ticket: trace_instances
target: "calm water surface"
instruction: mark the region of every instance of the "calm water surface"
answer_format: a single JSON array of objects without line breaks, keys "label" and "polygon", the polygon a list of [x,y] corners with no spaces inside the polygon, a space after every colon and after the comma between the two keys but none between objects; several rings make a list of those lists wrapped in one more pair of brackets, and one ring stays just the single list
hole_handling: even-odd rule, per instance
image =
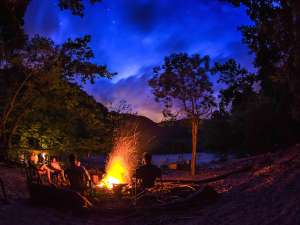
[{"label": "calm water surface", "polygon": [[[178,153],[176,154],[156,154],[152,155],[152,160],[155,165],[160,166],[175,162],[180,162],[188,160],[191,160],[191,153]],[[218,160],[220,158],[217,154],[201,152],[197,154],[197,165],[200,165],[210,163],[210,162]],[[84,159],[85,164],[88,164],[92,166],[100,167],[104,167],[105,161],[105,156],[103,155],[96,155],[98,156],[94,156]]]}]

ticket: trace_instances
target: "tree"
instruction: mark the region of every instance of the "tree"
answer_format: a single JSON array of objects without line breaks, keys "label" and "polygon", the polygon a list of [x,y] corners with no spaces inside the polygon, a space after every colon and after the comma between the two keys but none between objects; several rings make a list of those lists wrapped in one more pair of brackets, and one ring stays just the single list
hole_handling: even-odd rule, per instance
[{"label": "tree", "polygon": [[21,147],[30,147],[27,141],[34,138],[38,148],[54,150],[58,152],[73,151],[80,153],[102,152],[108,150],[111,144],[111,138],[112,134],[111,130],[110,115],[105,107],[101,104],[96,102],[94,98],[88,95],[75,84],[63,86],[65,88],[57,88],[53,90],[37,100],[32,110],[24,116],[23,120],[14,133],[14,144]]},{"label": "tree", "polygon": [[[80,76],[83,82],[89,80],[92,82],[95,77],[101,76],[110,77],[112,74],[108,72],[105,66],[98,65],[90,62],[94,55],[92,51],[88,46],[90,40],[90,36],[86,36],[73,40],[69,39],[62,45],[55,45],[51,40],[37,36],[31,39],[28,38],[23,29],[23,18],[30,0],[25,0],[15,1],[5,0],[0,2],[0,9],[1,13],[0,20],[0,51],[1,49],[0,73],[0,154],[4,154],[9,146],[11,137],[26,114],[33,110],[40,96],[46,95],[54,88],[61,85],[68,85],[72,83],[76,77]],[[58,2],[60,9],[69,9],[75,15],[83,16],[84,5],[82,0],[59,0]],[[100,1],[98,0],[89,0],[92,4]]]},{"label": "tree", "polygon": [[[27,36],[24,32],[23,28],[24,22],[24,18],[26,10],[28,6],[31,1],[29,0],[20,0],[16,1],[10,0],[0,0],[0,30],[1,34],[0,37],[0,41],[1,57],[6,57],[11,51],[16,49],[22,47],[26,40]],[[83,17],[84,15],[84,11],[85,5],[83,0],[57,0],[58,5],[61,10],[70,10],[73,15]],[[89,0],[89,4],[94,4],[102,1],[100,0]]]},{"label": "tree", "polygon": [[229,59],[229,60],[222,64],[217,62],[211,70],[212,74],[218,74],[219,76],[217,82],[224,84],[225,87],[220,90],[220,94],[219,99],[220,97],[219,108],[220,112],[227,112],[231,113],[237,111],[245,110],[248,103],[254,100],[257,96],[257,92],[254,91],[254,85],[259,85],[256,73],[251,73],[246,69],[244,68],[233,59]]},{"label": "tree", "polygon": [[[265,93],[259,85],[259,76],[244,69],[235,60],[231,59],[224,63],[216,63],[211,72],[219,74],[218,82],[223,84],[224,88],[220,90],[220,94],[219,115],[212,118],[204,127],[205,140],[207,145],[214,146],[216,142],[225,146],[217,146],[223,150],[229,149],[240,154],[250,153],[250,154],[266,152],[274,149],[283,144],[288,142],[289,136],[291,132],[289,118],[280,110],[281,106]],[[227,129],[226,134],[223,131]]]},{"label": "tree", "polygon": [[196,156],[199,121],[209,115],[215,105],[212,86],[207,74],[209,71],[209,56],[200,57],[198,54],[190,56],[184,53],[173,54],[165,58],[163,65],[153,69],[154,74],[152,79],[148,82],[153,91],[156,101],[161,102],[164,106],[163,114],[166,117],[183,116],[191,120],[192,126],[192,151],[191,174],[195,176],[196,170]]},{"label": "tree", "polygon": [[262,86],[262,92],[265,96],[270,98],[279,105],[277,110],[282,112],[288,117],[296,121],[300,122],[300,62],[299,58],[300,52],[300,6],[299,1],[291,0],[226,0],[237,6],[244,5],[250,18],[254,22],[250,25],[246,26],[241,26],[240,29],[243,35],[243,41],[247,44],[249,48],[255,55],[255,59],[254,64],[257,69],[257,74]]},{"label": "tree", "polygon": [[[27,42],[23,48],[15,52],[10,62],[2,68],[0,83],[2,87],[7,87],[2,89],[1,98],[0,124],[1,128],[0,133],[2,144],[5,147],[9,146],[9,140],[13,132],[18,124],[26,114],[36,106],[38,100],[48,95],[53,91],[59,89],[61,96],[68,94],[69,86],[73,83],[76,77],[81,77],[82,82],[89,80],[93,82],[93,79],[98,76],[103,76],[110,77],[112,74],[107,71],[106,67],[97,65],[89,62],[89,59],[93,57],[93,52],[87,45],[91,37],[78,38],[74,40],[69,40],[61,46],[55,45],[51,40],[37,36]],[[66,104],[73,103],[66,100]]]}]

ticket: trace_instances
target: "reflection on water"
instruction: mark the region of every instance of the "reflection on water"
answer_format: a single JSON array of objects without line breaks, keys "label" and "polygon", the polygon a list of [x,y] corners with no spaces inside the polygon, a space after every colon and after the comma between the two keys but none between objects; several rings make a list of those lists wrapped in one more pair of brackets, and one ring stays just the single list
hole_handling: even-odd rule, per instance
[{"label": "reflection on water", "polygon": [[[191,160],[191,153],[180,153],[176,154],[156,154],[152,155],[152,159],[154,164],[158,166],[164,165],[175,162],[182,162],[187,160]],[[85,163],[85,165],[89,165],[93,167],[103,168],[105,164],[105,156],[101,154],[101,155],[92,156],[88,158],[82,159]],[[201,152],[202,153],[197,153],[197,165],[205,164],[219,159],[220,158],[217,154]]]},{"label": "reflection on water", "polygon": [[[170,154],[154,155],[152,156],[153,162],[155,165],[159,166],[167,164],[174,162],[180,162],[188,160],[191,160],[191,153],[181,153],[179,154]],[[219,159],[219,156],[215,154],[211,153],[200,152],[202,153],[197,153],[197,165],[205,164]]]}]

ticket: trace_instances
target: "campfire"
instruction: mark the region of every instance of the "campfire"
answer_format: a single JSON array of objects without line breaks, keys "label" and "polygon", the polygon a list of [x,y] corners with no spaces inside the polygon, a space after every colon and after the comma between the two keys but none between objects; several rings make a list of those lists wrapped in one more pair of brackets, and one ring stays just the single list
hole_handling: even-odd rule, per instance
[{"label": "campfire", "polygon": [[113,149],[108,158],[105,169],[105,174],[104,176],[98,185],[98,187],[107,189],[112,190],[116,186],[122,184],[131,184],[131,178],[137,165],[136,135],[132,136],[121,136],[116,138]]},{"label": "campfire", "polygon": [[147,192],[137,191],[136,187],[131,181],[138,164],[138,153],[137,149],[136,135],[118,135],[114,142],[113,148],[107,159],[105,167],[105,173],[98,185],[98,190],[93,200],[94,205],[100,204],[99,205],[102,209],[106,208],[119,210],[128,209],[131,207],[141,207],[139,208],[148,207],[148,208],[155,207],[172,207],[196,198],[207,199],[206,195],[211,196],[218,195],[212,190],[207,190],[202,193],[204,186],[192,182],[184,184],[172,181],[161,183],[147,190]]}]

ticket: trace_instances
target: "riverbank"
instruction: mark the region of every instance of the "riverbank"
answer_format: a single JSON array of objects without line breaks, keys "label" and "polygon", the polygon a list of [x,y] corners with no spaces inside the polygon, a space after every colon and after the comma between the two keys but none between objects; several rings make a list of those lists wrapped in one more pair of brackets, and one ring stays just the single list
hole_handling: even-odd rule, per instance
[{"label": "riverbank", "polygon": [[[55,209],[34,206],[29,203],[25,179],[22,170],[18,168],[11,168],[4,166],[0,166],[0,177],[4,180],[8,194],[10,204],[6,204],[0,203],[0,225],[68,225],[72,224],[77,225],[86,224],[90,225],[103,224],[108,224],[112,225],[117,224],[157,224],[155,225],[163,224],[190,225],[194,224],[217,225],[226,224],[237,225],[241,224],[246,225],[267,225],[272,224],[291,225],[300,224],[300,150],[300,146],[296,146],[284,151],[272,154],[266,154],[258,156],[236,160],[230,162],[215,164],[205,167],[200,168],[200,174],[192,178],[197,180],[205,178],[217,176],[228,171],[246,166],[251,166],[251,170],[235,174],[224,179],[219,180],[209,184],[213,187],[221,194],[221,198],[214,204],[205,206],[195,204],[189,208],[177,209],[176,211],[144,212],[137,213],[132,216],[124,215],[120,214],[116,215],[93,214],[83,217],[81,217],[69,211],[59,211]],[[173,172],[165,175],[164,178],[191,179],[187,172]]]}]

